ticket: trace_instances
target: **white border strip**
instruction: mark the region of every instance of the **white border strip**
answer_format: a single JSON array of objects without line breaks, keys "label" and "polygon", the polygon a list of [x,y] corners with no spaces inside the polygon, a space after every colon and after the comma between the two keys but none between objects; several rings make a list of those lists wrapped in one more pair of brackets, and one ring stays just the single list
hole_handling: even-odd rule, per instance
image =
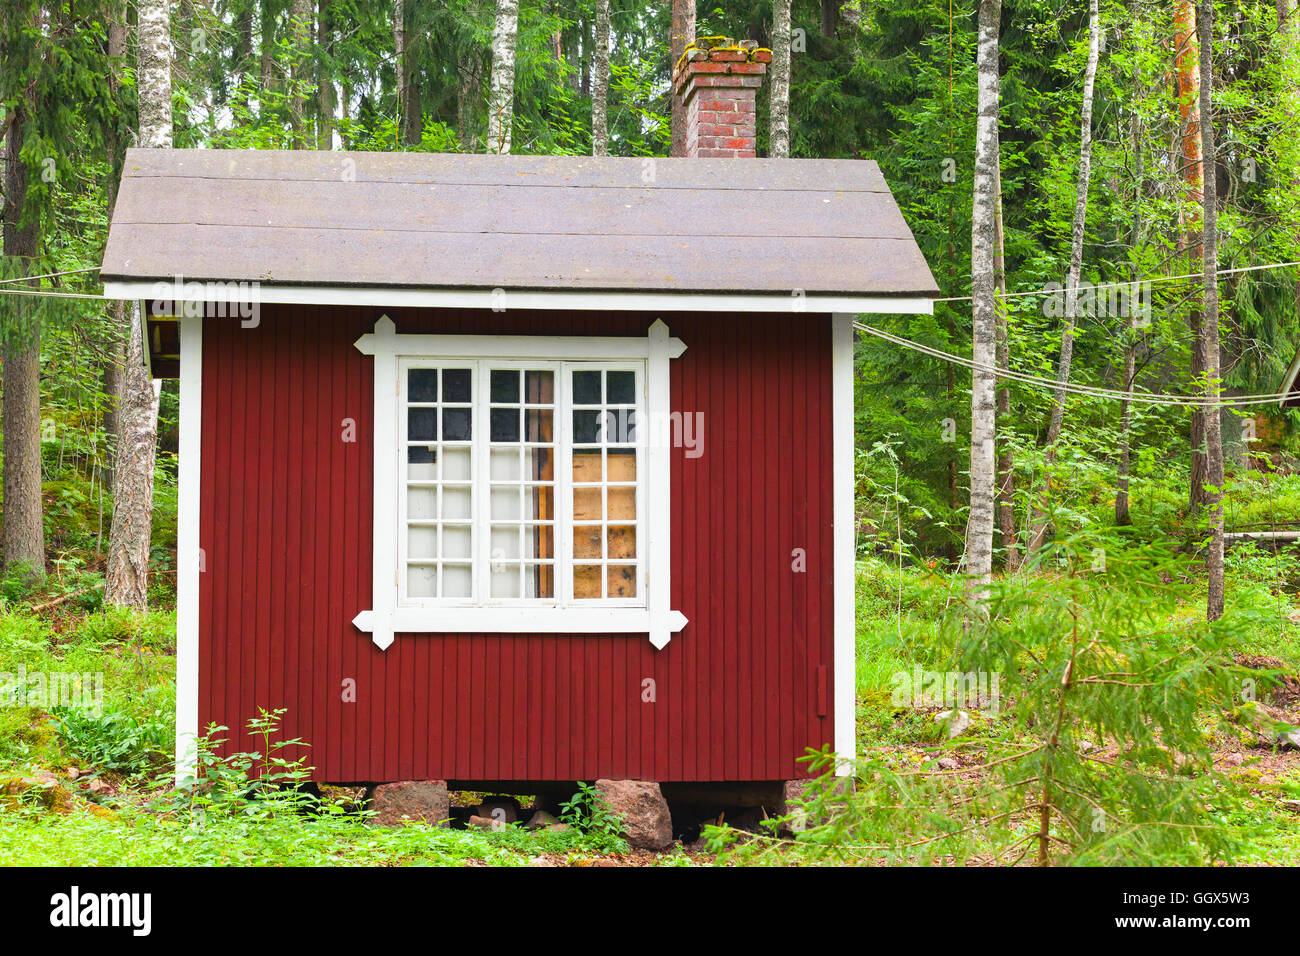
[{"label": "white border strip", "polygon": [[577,290],[531,291],[496,289],[413,289],[380,287],[280,286],[251,281],[109,281],[105,282],[104,298],[180,301],[244,302],[406,308],[426,307],[492,309],[555,309],[620,311],[699,311],[819,313],[933,314],[934,299],[924,296],[878,296],[805,294],[801,291],[788,294],[744,294],[581,291]]},{"label": "white border strip", "polygon": [[853,314],[836,313],[832,317],[833,502],[834,690],[834,748],[838,756],[836,773],[842,776],[850,773],[851,767],[847,761],[856,757],[855,699],[856,681],[856,634],[855,595],[856,561],[854,495],[854,361]]},{"label": "white border strip", "polygon": [[178,785],[194,773],[197,757],[195,745],[198,735],[198,661],[200,576],[203,565],[200,537],[202,414],[202,352],[203,318],[198,316],[180,318],[180,350],[178,483],[176,705],[176,778]]}]

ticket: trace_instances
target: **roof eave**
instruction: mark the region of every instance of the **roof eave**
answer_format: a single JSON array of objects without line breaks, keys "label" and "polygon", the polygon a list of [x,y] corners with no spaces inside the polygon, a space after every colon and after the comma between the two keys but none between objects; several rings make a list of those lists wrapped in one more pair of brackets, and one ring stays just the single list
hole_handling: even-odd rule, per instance
[{"label": "roof eave", "polygon": [[406,308],[463,308],[697,312],[827,313],[932,314],[937,290],[786,294],[745,291],[675,291],[465,288],[419,288],[380,286],[337,286],[274,284],[253,282],[188,280],[183,282],[104,276],[105,299],[186,301]]}]

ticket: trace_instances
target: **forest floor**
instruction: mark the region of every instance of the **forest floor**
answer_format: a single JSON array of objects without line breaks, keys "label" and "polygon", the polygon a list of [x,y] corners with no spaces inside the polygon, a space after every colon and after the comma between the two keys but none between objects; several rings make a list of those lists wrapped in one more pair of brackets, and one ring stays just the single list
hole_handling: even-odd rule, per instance
[{"label": "forest floor", "polygon": [[[412,826],[389,828],[371,826],[342,803],[319,813],[273,800],[219,801],[176,792],[167,769],[174,723],[174,613],[165,611],[139,615],[87,606],[73,599],[34,615],[30,609],[51,599],[46,593],[0,603],[0,671],[103,673],[103,715],[93,718],[60,708],[0,706],[0,865],[282,865],[691,866],[727,862],[700,840],[659,853],[632,851],[607,827],[564,832],[528,831],[514,825],[497,832]],[[972,787],[987,783],[985,738],[1007,729],[978,712],[955,750],[936,718],[939,708],[899,707],[890,698],[891,680],[916,665],[950,583],[940,577],[906,570],[901,578],[885,564],[867,561],[861,569],[858,602],[858,754],[886,755],[896,765],[924,768],[944,765]],[[1214,766],[1236,797],[1217,823],[1240,836],[1246,849],[1233,863],[1300,866],[1300,752],[1275,748],[1207,721]],[[1274,579],[1266,583],[1237,581],[1276,604],[1275,624],[1258,632],[1242,651],[1291,674],[1300,673],[1300,598],[1295,587]],[[1282,718],[1300,725],[1300,680],[1277,701]]]}]

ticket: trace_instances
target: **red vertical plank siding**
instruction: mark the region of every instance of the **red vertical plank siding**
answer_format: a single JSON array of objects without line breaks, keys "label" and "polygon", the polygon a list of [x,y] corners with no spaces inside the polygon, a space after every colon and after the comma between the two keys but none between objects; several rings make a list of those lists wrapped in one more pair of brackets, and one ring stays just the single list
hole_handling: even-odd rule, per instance
[{"label": "red vertical plank siding", "polygon": [[[227,752],[257,745],[245,728],[260,708],[284,707],[283,736],[303,738],[316,779],[337,782],[418,779],[543,781],[607,777],[670,780],[771,780],[805,775],[798,758],[834,739],[831,718],[817,715],[817,668],[833,673],[830,326],[822,315],[669,315],[664,318],[688,350],[672,364],[670,397],[704,452],[696,458],[674,448],[671,467],[672,603],[691,623],[658,652],[643,635],[401,635],[382,652],[350,620],[371,604],[373,360],[354,349],[355,338],[371,329],[381,310],[267,305],[254,329],[217,317],[205,321],[200,532],[207,565],[200,582],[199,720],[229,727]],[[389,310],[401,332],[643,335],[655,315]],[[806,549],[806,571],[792,570],[794,548]],[[645,679],[654,680],[654,701],[642,701]],[[348,419],[355,423],[355,443],[342,440]],[[350,680],[356,700],[343,700]]]}]

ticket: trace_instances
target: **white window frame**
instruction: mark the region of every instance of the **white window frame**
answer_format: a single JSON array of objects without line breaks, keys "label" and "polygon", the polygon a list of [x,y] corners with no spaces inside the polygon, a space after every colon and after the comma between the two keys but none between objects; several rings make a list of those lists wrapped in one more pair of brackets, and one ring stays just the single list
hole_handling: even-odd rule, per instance
[{"label": "white window frame", "polygon": [[[360,352],[374,357],[374,476],[373,607],[359,612],[352,622],[382,650],[390,646],[396,633],[646,633],[654,646],[661,649],[688,621],[671,607],[670,476],[671,441],[669,363],[686,350],[661,319],[653,323],[645,337],[399,334],[386,314],[354,344]],[[470,603],[463,600],[403,600],[401,583],[406,549],[405,506],[399,503],[399,491],[405,492],[404,457],[398,454],[407,419],[403,382],[405,368],[484,361],[557,368],[557,378],[566,379],[574,365],[644,367],[641,387],[644,409],[637,427],[638,484],[637,495],[638,596],[634,599],[564,599],[571,590],[571,495],[561,494],[571,483],[569,381],[556,381],[556,598]],[[474,459],[487,462],[486,404],[474,393]],[[482,491],[475,493],[475,554],[480,547],[480,518],[487,527]],[[475,560],[475,593],[481,595],[484,568]],[[486,388],[480,366],[474,376],[479,390]],[[478,464],[470,470],[478,487]]]}]

